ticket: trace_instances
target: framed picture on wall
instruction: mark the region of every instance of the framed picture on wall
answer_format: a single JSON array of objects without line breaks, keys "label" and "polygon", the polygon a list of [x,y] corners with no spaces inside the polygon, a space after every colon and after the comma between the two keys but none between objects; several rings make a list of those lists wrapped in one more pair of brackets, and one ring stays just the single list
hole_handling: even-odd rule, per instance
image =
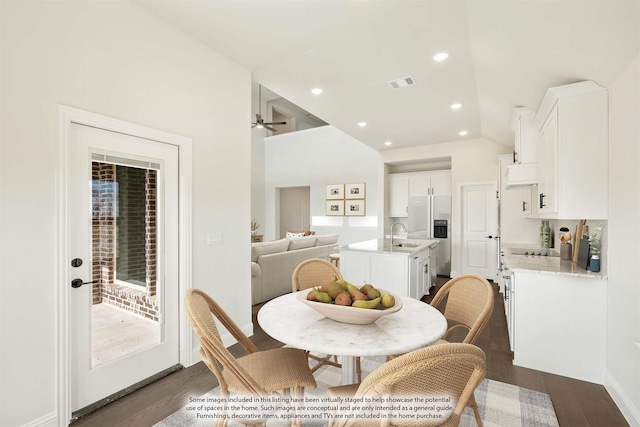
[{"label": "framed picture on wall", "polygon": [[330,184],[332,185],[327,185],[326,192],[326,200],[344,199],[344,184]]},{"label": "framed picture on wall", "polygon": [[345,184],[345,199],[366,199],[365,192],[365,185],[364,181],[363,183],[357,183]]},{"label": "framed picture on wall", "polygon": [[343,216],[344,214],[344,200],[327,200],[326,203],[326,215],[329,216]]},{"label": "framed picture on wall", "polygon": [[366,203],[364,199],[360,200],[349,200],[345,201],[345,216],[366,216]]}]

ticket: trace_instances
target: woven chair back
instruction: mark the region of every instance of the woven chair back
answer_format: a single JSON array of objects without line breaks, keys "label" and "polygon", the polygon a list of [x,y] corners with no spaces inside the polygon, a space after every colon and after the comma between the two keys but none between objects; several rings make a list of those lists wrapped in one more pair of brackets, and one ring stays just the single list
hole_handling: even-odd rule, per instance
[{"label": "woven chair back", "polygon": [[[472,396],[475,389],[485,376],[486,370],[486,360],[484,352],[474,345],[459,343],[449,343],[428,347],[402,355],[380,366],[364,379],[353,398],[370,397],[395,397],[450,398],[449,404],[455,409],[443,423],[443,419],[427,419],[398,418],[390,421],[390,425],[424,427],[445,425],[450,426],[458,425],[462,412]],[[369,425],[365,420],[337,423],[344,426]],[[381,425],[379,420],[375,420],[371,425]]]},{"label": "woven chair back", "polygon": [[445,338],[452,329],[462,326],[468,330],[463,342],[473,344],[483,330],[491,315],[494,303],[494,289],[486,279],[476,275],[462,275],[448,281],[438,292],[430,304],[437,308],[446,297],[446,305],[443,313],[448,322],[453,325],[445,335]]},{"label": "woven chair back", "polygon": [[318,258],[313,258],[301,262],[295,269],[292,275],[292,291],[295,292],[302,290],[308,289],[315,286],[320,286],[325,283],[334,280],[343,278],[343,277],[339,269],[333,264],[326,260]]},{"label": "woven chair back", "polygon": [[247,353],[253,353],[259,351],[256,347],[218,304],[209,295],[198,289],[189,289],[185,296],[185,308],[192,327],[199,339],[201,344],[200,354],[204,362],[214,374],[220,383],[221,395],[226,396],[228,392],[228,385],[222,373],[223,369],[232,374],[245,390],[245,394],[258,395],[267,395],[264,390],[237,362],[235,358],[224,345],[219,332],[214,318],[240,343]]}]

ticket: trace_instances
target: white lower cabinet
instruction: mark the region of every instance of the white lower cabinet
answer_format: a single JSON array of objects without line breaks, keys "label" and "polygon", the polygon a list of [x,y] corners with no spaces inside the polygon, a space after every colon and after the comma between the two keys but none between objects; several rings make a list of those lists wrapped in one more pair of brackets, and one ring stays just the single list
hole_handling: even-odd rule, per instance
[{"label": "white lower cabinet", "polygon": [[514,365],[520,366],[600,384],[604,384],[606,336],[606,291],[607,279],[551,274],[541,274],[535,271],[530,272],[518,270],[512,273],[509,296],[511,325],[509,333],[514,352]]},{"label": "white lower cabinet", "polygon": [[515,351],[515,324],[514,307],[515,303],[514,288],[514,277],[509,270],[503,270],[501,280],[502,295],[504,302],[504,308],[511,351]]},{"label": "white lower cabinet", "polygon": [[414,255],[351,251],[341,251],[340,269],[345,280],[359,287],[366,282],[378,287],[389,291],[398,295],[419,298],[427,293],[431,285],[429,248]]}]

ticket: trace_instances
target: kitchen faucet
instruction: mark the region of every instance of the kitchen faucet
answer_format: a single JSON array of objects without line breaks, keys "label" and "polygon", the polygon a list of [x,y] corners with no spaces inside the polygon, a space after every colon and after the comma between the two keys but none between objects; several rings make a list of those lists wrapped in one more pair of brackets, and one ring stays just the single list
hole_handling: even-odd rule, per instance
[{"label": "kitchen faucet", "polygon": [[390,230],[391,241],[391,245],[393,248],[393,231],[395,226],[397,225],[401,225],[404,230],[405,234],[406,233],[408,232],[406,226],[401,222],[395,222],[397,223],[393,223]]}]

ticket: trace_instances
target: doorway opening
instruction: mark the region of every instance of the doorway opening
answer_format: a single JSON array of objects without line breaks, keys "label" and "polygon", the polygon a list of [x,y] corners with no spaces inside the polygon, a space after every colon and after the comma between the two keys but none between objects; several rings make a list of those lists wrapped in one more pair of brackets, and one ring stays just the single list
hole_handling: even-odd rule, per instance
[{"label": "doorway opening", "polygon": [[310,213],[310,186],[302,186],[300,187],[287,187],[279,189],[279,230],[278,232],[279,238],[284,238],[288,230],[310,230],[310,224],[311,220]]}]

